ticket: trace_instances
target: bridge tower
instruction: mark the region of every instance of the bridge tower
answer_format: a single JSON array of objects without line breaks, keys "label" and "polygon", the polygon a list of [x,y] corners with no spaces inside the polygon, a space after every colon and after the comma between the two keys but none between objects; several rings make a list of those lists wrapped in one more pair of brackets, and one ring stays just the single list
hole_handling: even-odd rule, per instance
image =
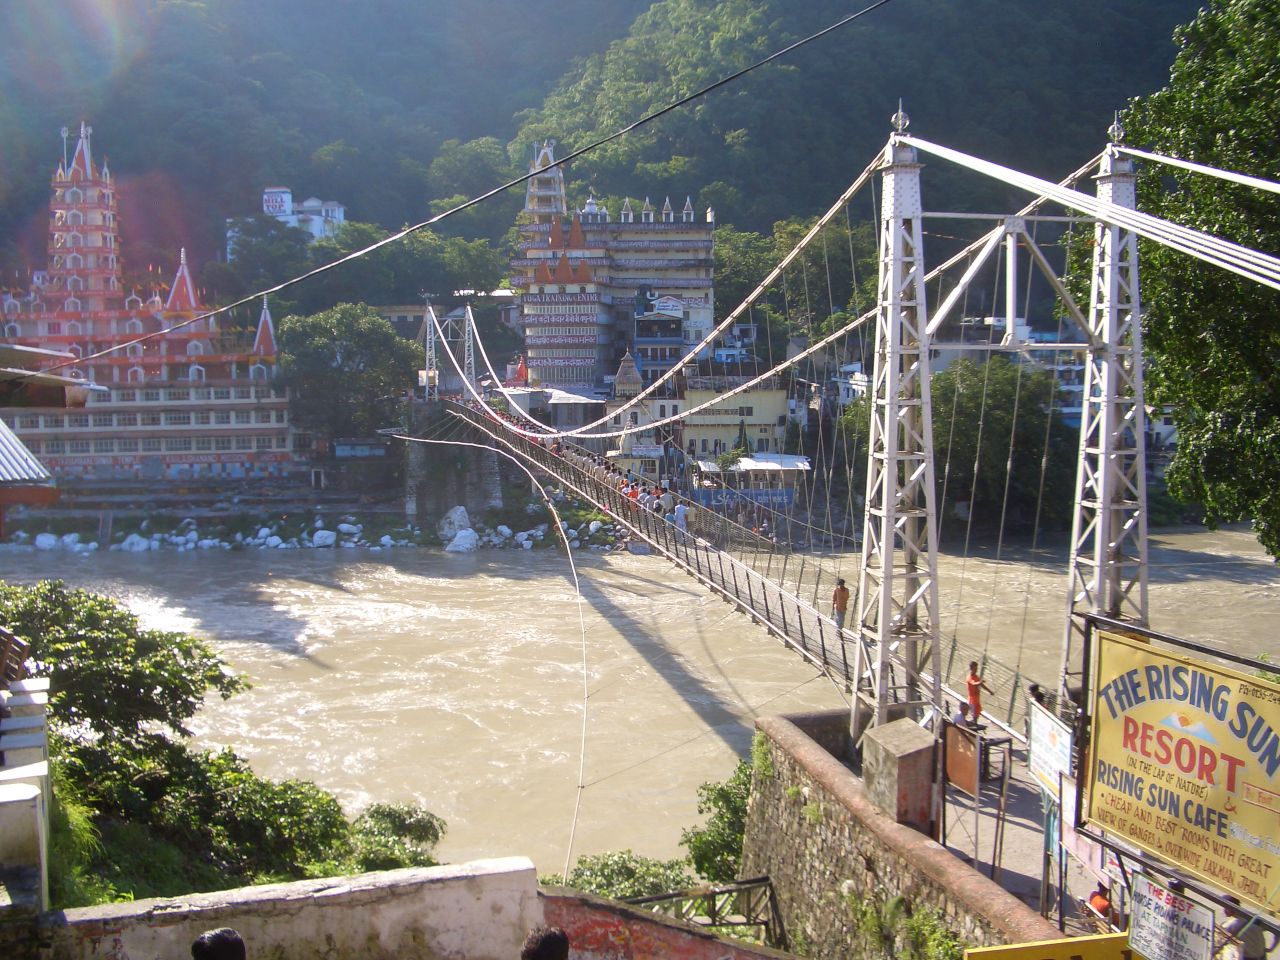
[{"label": "bridge tower", "polygon": [[425,353],[425,400],[430,401],[439,400],[439,387],[440,375],[437,348],[437,328],[438,322],[428,297],[426,304],[426,312],[421,329],[420,341]]},{"label": "bridge tower", "polygon": [[464,351],[463,374],[468,384],[474,389],[478,388],[478,381],[476,373],[476,351],[475,346],[476,336],[474,315],[469,301],[465,306],[464,323]]},{"label": "bridge tower", "polygon": [[[1092,613],[1146,625],[1148,612],[1147,579],[1148,546],[1141,318],[1137,234],[1101,220],[1095,225],[1087,352],[1082,409],[1080,450],[1069,566],[1070,587],[1061,668],[1061,695],[1065,696],[1082,681],[1084,625],[1077,615]],[[1112,140],[1103,155],[1097,180],[1097,198],[1127,208],[1136,208],[1136,180],[1133,161],[1117,151],[1124,132],[1117,122],[1108,130]]]},{"label": "bridge tower", "polygon": [[[916,150],[893,136],[885,150],[879,248],[878,303],[865,514],[857,613],[856,679],[851,728],[856,741],[867,727],[906,717],[936,720],[941,708],[941,675],[938,639],[937,538],[930,388],[930,363],[919,165]],[[898,134],[904,134],[909,120],[900,108],[892,120]]]}]

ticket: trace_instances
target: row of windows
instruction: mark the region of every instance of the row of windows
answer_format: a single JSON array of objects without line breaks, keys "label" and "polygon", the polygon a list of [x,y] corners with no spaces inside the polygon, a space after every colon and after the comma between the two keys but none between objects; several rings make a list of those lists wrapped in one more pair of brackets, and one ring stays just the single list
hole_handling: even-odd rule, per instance
[{"label": "row of windows", "polygon": [[123,402],[196,401],[223,400],[270,399],[273,395],[272,388],[260,386],[258,387],[223,387],[169,388],[162,390],[158,388],[136,389],[114,389],[108,393],[96,393],[92,395],[92,402],[100,403],[113,402]]},{"label": "row of windows", "polygon": [[593,304],[572,304],[538,305],[531,304],[523,306],[523,315],[527,318],[548,314],[596,314],[597,306]]},{"label": "row of windows", "polygon": [[541,327],[528,326],[526,330],[526,336],[554,336],[575,335],[596,337],[600,331],[598,326],[563,326]]},{"label": "row of windows", "polygon": [[[660,419],[668,417],[668,404],[664,403],[657,404],[658,419]],[[670,406],[670,414],[673,416],[679,414],[679,403],[672,403]],[[615,414],[613,418],[613,424],[619,427],[622,423],[622,414]],[[638,423],[638,413],[633,412],[630,423]]]},{"label": "row of windows", "polygon": [[[543,359],[564,357],[573,358],[596,358],[596,350],[591,348],[576,349],[572,348],[547,348],[537,347],[530,350],[529,362],[536,365],[538,361]],[[538,353],[536,357],[532,355],[534,350]]]},{"label": "row of windows", "polygon": [[[701,438],[699,452],[717,455],[728,451],[728,442],[719,439],[709,442],[707,438]],[[770,448],[770,440],[759,436],[755,442],[755,452],[767,452]],[[690,439],[689,446],[689,453],[693,453],[694,442]]]},{"label": "row of windows", "polygon": [[125,439],[103,438],[91,440],[52,440],[28,442],[27,446],[33,454],[58,455],[133,453],[250,451],[283,450],[288,449],[288,437],[284,435],[248,437],[182,437]]},{"label": "row of windows", "polygon": [[165,426],[249,424],[285,424],[287,417],[285,409],[259,409],[257,410],[173,411],[108,413],[57,415],[21,415],[16,418],[16,426],[22,430],[49,429],[73,429],[119,427],[144,427]]}]

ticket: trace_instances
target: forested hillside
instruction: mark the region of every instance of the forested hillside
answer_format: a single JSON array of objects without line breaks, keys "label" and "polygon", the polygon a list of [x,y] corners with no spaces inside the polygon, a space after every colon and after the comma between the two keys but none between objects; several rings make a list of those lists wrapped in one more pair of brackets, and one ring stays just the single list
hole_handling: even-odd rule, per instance
[{"label": "forested hillside", "polygon": [[[390,227],[423,217],[524,168],[532,139],[553,135],[574,147],[859,7],[844,0],[564,0],[550,6],[510,0],[330,0],[322,5],[306,0],[10,0],[0,13],[0,267],[10,270],[42,266],[48,177],[60,151],[58,129],[86,118],[95,125],[95,154],[108,157],[122,185],[126,264],[171,263],[177,244],[192,246],[197,263],[217,256],[224,217],[253,213],[263,186],[275,182],[347,204],[349,218]],[[782,216],[813,214],[842,188],[882,142],[900,96],[912,118],[912,132],[1051,175],[1069,169],[1098,149],[1113,109],[1161,85],[1173,56],[1171,27],[1195,13],[1196,0],[1045,0],[1036,4],[973,0],[897,0],[855,24],[579,163],[572,182],[606,195],[687,193],[716,206],[722,221],[760,230]],[[454,231],[498,238],[519,206],[515,196],[457,222]],[[930,187],[943,196],[955,174],[938,169]]]}]

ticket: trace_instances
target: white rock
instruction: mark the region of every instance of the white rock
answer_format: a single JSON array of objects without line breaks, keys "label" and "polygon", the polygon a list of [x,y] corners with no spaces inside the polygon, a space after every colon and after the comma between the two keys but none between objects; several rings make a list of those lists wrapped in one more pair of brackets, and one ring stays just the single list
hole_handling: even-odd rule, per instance
[{"label": "white rock", "polygon": [[256,535],[259,540],[265,540],[272,535],[271,529],[267,527],[260,527]]},{"label": "white rock", "polygon": [[188,543],[197,543],[199,539],[197,531],[193,529],[186,534],[185,538]]},{"label": "white rock", "polygon": [[336,544],[337,538],[336,532],[322,529],[318,529],[312,536],[312,542],[315,547],[332,547]]},{"label": "white rock", "polygon": [[382,552],[383,547],[376,545],[370,547],[370,553],[378,553]]},{"label": "white rock", "polygon": [[35,547],[40,550],[52,550],[57,548],[60,543],[60,538],[54,534],[45,532],[37,535],[34,542]]},{"label": "white rock", "polygon": [[280,547],[283,542],[283,539],[277,535],[271,535],[265,540],[264,545],[269,548],[275,548]]},{"label": "white rock", "polygon": [[580,549],[580,540],[574,539],[570,541],[569,547],[573,549]]},{"label": "white rock", "polygon": [[530,536],[528,532],[521,531],[514,534],[514,541],[522,544],[528,541]]},{"label": "white rock", "polygon": [[475,531],[468,527],[457,532],[444,549],[448,552],[471,552],[478,548],[479,538]]},{"label": "white rock", "polygon": [[498,534],[499,534],[504,538],[509,538],[513,536],[513,532],[510,527],[509,527],[504,524],[500,524],[496,529]]},{"label": "white rock", "polygon": [[569,523],[566,521],[561,521],[560,524],[561,529],[567,532],[571,529]]},{"label": "white rock", "polygon": [[589,524],[588,529],[590,535],[594,535],[600,530],[603,525],[601,521],[595,520]]},{"label": "white rock", "polygon": [[314,523],[314,528],[317,530],[321,530],[325,527],[323,519],[320,517],[316,517]]},{"label": "white rock", "polygon": [[396,543],[389,534],[384,534],[381,538],[379,542],[382,547],[390,548]]},{"label": "white rock", "polygon": [[523,549],[528,550],[532,549],[533,545],[533,540],[524,540],[521,545]]},{"label": "white rock", "polygon": [[61,544],[64,548],[73,549],[80,543],[80,535],[74,532],[66,534],[61,537]]},{"label": "white rock", "polygon": [[456,506],[447,512],[438,524],[437,531],[442,541],[452,542],[459,532],[472,526],[469,516],[464,506]]},{"label": "white rock", "polygon": [[215,548],[221,544],[218,540],[210,538],[206,538],[198,540],[197,547],[204,550]]},{"label": "white rock", "polygon": [[121,550],[128,552],[143,552],[151,549],[152,545],[150,540],[141,536],[136,533],[130,533],[119,546]]},{"label": "white rock", "polygon": [[347,535],[359,534],[361,528],[355,525],[348,523],[340,523],[337,528],[338,532]]},{"label": "white rock", "polygon": [[340,547],[347,549],[354,549],[355,545],[352,541],[349,540],[341,542]]}]

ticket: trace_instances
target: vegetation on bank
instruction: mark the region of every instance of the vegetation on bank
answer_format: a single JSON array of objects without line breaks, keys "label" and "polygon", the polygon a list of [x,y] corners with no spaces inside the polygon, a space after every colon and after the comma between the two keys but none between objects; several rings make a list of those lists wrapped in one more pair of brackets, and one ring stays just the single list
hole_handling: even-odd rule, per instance
[{"label": "vegetation on bank", "polygon": [[47,580],[31,587],[0,584],[0,621],[30,643],[36,674],[50,677],[49,723],[54,801],[51,812],[51,892],[55,908],[107,901],[230,888],[248,884],[435,863],[431,852],[445,830],[444,821],[425,810],[405,804],[375,804],[350,820],[334,797],[309,781],[260,778],[232,750],[202,751],[190,746],[187,724],[209,694],[227,699],[247,686],[202,640],[185,633],[142,628],[135,616],[114,600]]}]

